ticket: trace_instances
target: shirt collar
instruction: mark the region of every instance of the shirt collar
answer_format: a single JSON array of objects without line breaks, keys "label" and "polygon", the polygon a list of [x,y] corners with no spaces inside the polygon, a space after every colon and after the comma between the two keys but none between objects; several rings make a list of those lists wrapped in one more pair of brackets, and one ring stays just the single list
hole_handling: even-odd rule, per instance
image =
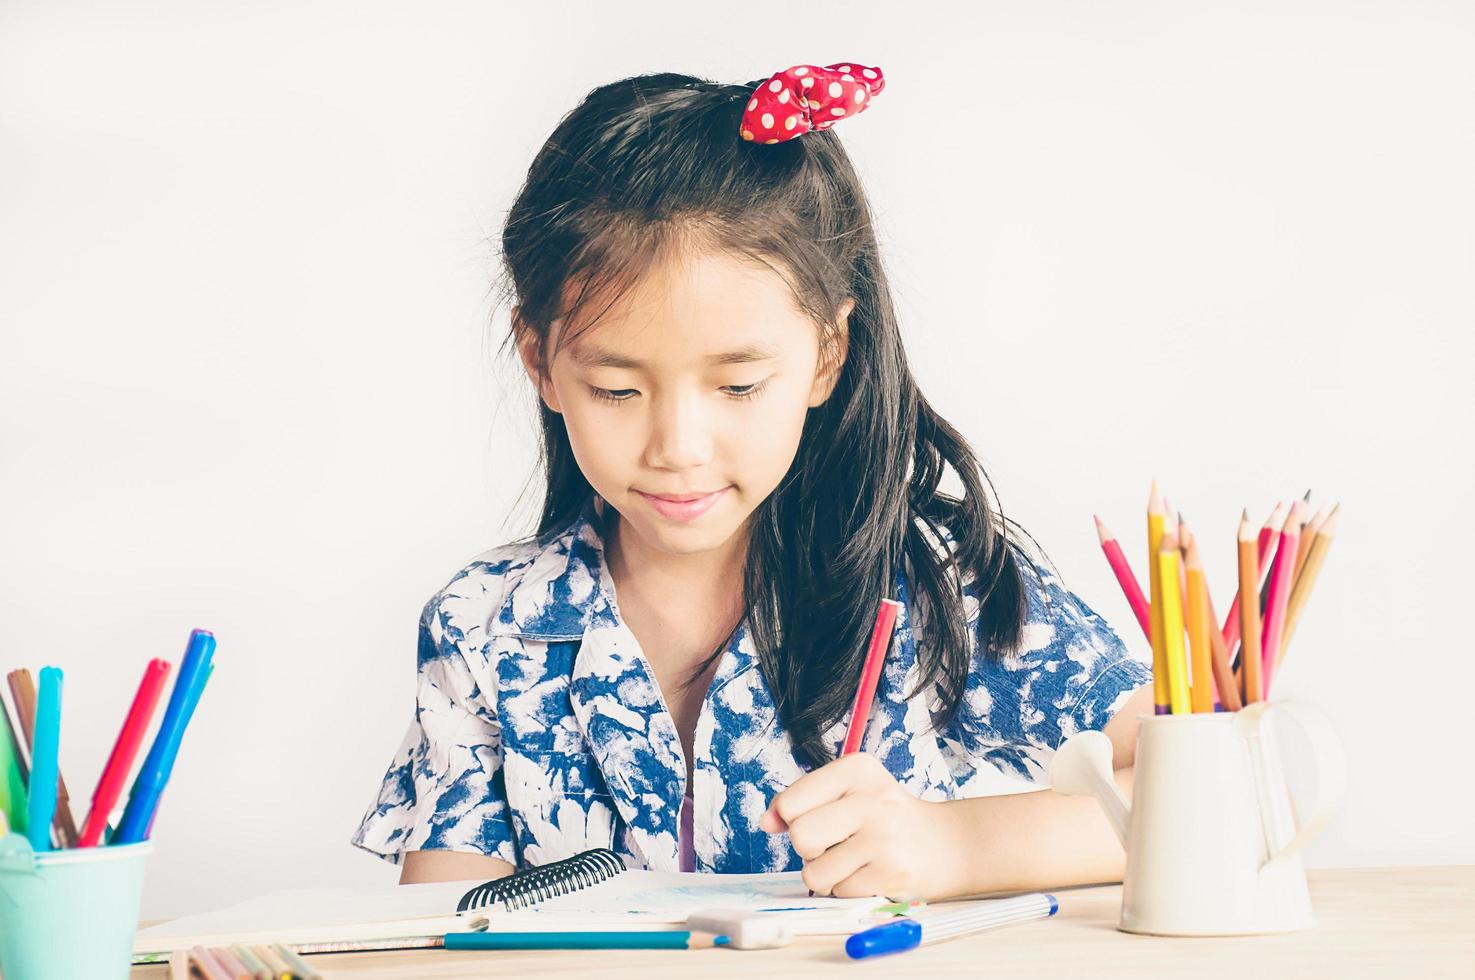
[{"label": "shirt collar", "polygon": [[591,627],[612,625],[618,622],[608,578],[601,527],[603,520],[591,496],[570,523],[535,540],[531,552],[506,571],[510,583],[500,605],[487,627],[492,634],[553,641],[581,639]]}]

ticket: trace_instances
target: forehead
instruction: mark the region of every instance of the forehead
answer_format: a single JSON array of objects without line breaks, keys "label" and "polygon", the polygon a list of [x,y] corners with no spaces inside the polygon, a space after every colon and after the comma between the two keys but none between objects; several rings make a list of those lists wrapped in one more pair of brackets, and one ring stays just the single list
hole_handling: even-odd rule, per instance
[{"label": "forehead", "polygon": [[726,253],[698,252],[659,262],[612,299],[597,295],[583,297],[569,319],[556,322],[556,328],[569,330],[560,347],[577,362],[586,364],[681,359],[697,356],[730,363],[814,348],[818,342],[814,324],[798,306],[791,285],[778,271],[754,260]]}]

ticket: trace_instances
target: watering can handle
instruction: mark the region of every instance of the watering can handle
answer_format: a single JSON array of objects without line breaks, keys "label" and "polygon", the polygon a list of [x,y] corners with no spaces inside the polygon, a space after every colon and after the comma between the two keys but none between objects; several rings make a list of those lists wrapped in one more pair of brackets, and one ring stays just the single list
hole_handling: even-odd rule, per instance
[{"label": "watering can handle", "polygon": [[1283,714],[1291,719],[1303,730],[1310,741],[1315,759],[1316,780],[1309,814],[1300,822],[1291,838],[1270,853],[1267,864],[1297,853],[1320,832],[1341,807],[1346,787],[1346,759],[1340,741],[1325,716],[1319,711],[1307,705],[1291,701],[1269,701],[1247,705],[1240,713],[1239,722],[1253,724],[1262,739],[1272,737],[1266,726],[1272,713]]}]

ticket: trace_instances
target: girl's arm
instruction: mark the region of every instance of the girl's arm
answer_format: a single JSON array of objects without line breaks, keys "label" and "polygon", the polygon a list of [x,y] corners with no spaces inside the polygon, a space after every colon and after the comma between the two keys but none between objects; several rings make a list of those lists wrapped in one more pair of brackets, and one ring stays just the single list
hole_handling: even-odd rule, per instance
[{"label": "girl's arm", "polygon": [[[942,802],[921,801],[904,790],[876,758],[860,753],[836,760],[806,775],[775,797],[761,825],[771,832],[788,831],[795,850],[805,859],[804,879],[817,893],[844,896],[884,895],[897,899],[942,899],[1009,890],[1033,890],[1122,879],[1124,852],[1094,799],[1058,796],[1049,790]],[[1113,743],[1117,783],[1130,798],[1138,716],[1153,712],[1150,685],[1138,689],[1103,729]]]},{"label": "girl's arm", "polygon": [[410,851],[403,855],[400,884],[407,884],[478,879],[483,880],[500,878],[512,874],[515,868],[504,860],[482,854],[441,850],[437,851]]}]

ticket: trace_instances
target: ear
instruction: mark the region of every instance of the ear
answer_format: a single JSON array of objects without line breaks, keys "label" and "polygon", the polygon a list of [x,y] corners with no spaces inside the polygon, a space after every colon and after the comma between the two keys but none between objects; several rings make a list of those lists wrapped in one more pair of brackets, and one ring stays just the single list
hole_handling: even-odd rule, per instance
[{"label": "ear", "polygon": [[821,349],[814,382],[808,403],[809,407],[816,407],[828,399],[838,381],[848,353],[848,319],[855,306],[854,298],[847,298],[841,305],[837,313],[834,332],[829,336],[821,338]]},{"label": "ear", "polygon": [[521,318],[519,306],[513,309],[514,333],[520,357],[526,372],[541,399],[552,412],[562,413],[543,354],[544,338]]}]

